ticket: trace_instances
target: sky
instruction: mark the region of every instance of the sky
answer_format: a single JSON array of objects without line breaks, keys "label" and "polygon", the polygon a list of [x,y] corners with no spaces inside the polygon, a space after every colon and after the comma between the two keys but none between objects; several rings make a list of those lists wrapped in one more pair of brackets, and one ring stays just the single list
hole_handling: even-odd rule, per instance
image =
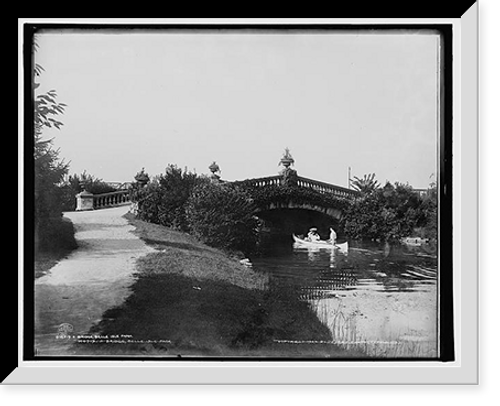
[{"label": "sky", "polygon": [[130,181],[143,166],[150,177],[163,173],[169,163],[206,175],[213,160],[220,164],[222,179],[233,180],[276,175],[280,169],[278,163],[286,147],[290,148],[298,175],[347,187],[348,167],[352,168],[352,176],[374,173],[381,184],[387,181],[408,183],[416,188],[427,188],[437,170],[437,84],[438,72],[437,49],[439,38],[436,34],[361,32],[298,33],[174,32],[163,31],[147,32],[72,32],[62,31],[37,33],[38,49],[34,59],[44,68],[36,94],[56,89],[59,102],[67,103],[61,130],[47,130],[44,135],[53,138],[61,157],[70,162],[70,174],[87,172],[106,181]]}]

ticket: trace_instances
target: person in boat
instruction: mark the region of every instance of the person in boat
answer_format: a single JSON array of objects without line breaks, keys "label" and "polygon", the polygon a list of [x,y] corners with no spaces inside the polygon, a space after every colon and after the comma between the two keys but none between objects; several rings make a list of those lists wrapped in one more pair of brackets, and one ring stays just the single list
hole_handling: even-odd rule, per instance
[{"label": "person in boat", "polygon": [[330,238],[329,242],[332,244],[334,244],[336,243],[337,235],[334,229],[332,228],[330,228]]},{"label": "person in boat", "polygon": [[311,228],[308,233],[307,239],[311,242],[316,242],[320,240],[320,237],[317,231],[317,228]]}]

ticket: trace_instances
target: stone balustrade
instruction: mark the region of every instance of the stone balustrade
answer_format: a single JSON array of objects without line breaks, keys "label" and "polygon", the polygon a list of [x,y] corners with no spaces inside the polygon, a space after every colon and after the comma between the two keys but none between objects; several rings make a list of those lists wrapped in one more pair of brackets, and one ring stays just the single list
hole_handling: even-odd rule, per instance
[{"label": "stone balustrade", "polygon": [[118,206],[118,205],[127,204],[130,202],[130,190],[121,190],[113,192],[98,194],[93,194],[89,192],[84,191],[76,195],[77,203],[76,211],[90,210]]},{"label": "stone balustrade", "polygon": [[261,187],[274,186],[272,185],[280,186],[282,177],[277,175],[275,176],[266,177],[262,178],[250,179],[244,182],[248,182],[251,186],[257,187]]},{"label": "stone balustrade", "polygon": [[96,195],[94,195],[94,208],[97,209],[101,208],[106,207],[114,206],[130,202],[130,192],[127,190],[122,190],[118,191],[112,192]]},{"label": "stone balustrade", "polygon": [[[126,190],[120,190],[113,192],[99,194],[95,195],[89,192],[84,191],[76,195],[77,203],[76,211],[99,209],[130,203],[131,199],[129,189]],[[297,187],[310,188],[324,194],[329,194],[340,198],[349,199],[354,199],[359,196],[359,192],[339,186],[298,176],[293,180]],[[243,182],[254,187],[262,187],[279,186],[283,184],[283,176],[279,175],[250,179]]]},{"label": "stone balustrade", "polygon": [[[309,188],[313,189],[321,193],[330,194],[340,198],[354,199],[359,196],[359,192],[339,186],[298,176],[297,176],[296,181],[297,187]],[[283,176],[278,175],[274,176],[251,179],[244,181],[254,187],[259,187],[278,186],[282,184]]]},{"label": "stone balustrade", "polygon": [[330,184],[323,182],[302,177],[298,177],[297,182],[297,186],[302,187],[311,188],[318,191],[322,193],[332,194],[337,197],[355,199],[359,194],[359,192],[339,186]]}]

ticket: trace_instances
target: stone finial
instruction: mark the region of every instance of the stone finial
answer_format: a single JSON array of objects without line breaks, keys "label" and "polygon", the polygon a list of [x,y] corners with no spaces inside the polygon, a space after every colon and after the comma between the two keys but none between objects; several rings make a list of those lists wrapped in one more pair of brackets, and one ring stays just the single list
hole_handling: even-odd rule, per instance
[{"label": "stone finial", "polygon": [[287,147],[279,163],[280,164],[287,168],[291,165],[293,165],[295,161],[294,160],[290,152],[288,147]]},{"label": "stone finial", "polygon": [[221,171],[219,165],[218,165],[215,160],[208,168],[212,173],[211,178],[217,180],[221,179],[219,174],[218,176],[218,172],[220,175]]},{"label": "stone finial", "polygon": [[148,183],[150,179],[147,173],[145,172],[145,168],[143,167],[141,171],[139,173],[138,172],[134,178],[141,187],[143,187]]},{"label": "stone finial", "polygon": [[297,185],[297,171],[289,167],[295,162],[288,148],[285,148],[285,151],[278,165],[283,165],[284,169],[279,172],[282,178],[280,184],[286,187],[292,187]]},{"label": "stone finial", "polygon": [[220,174],[220,168],[218,164],[217,164],[215,160],[209,167],[210,171],[213,173],[219,172]]},{"label": "stone finial", "polygon": [[88,183],[83,177],[79,182],[80,192],[82,192],[86,191],[87,183]]}]

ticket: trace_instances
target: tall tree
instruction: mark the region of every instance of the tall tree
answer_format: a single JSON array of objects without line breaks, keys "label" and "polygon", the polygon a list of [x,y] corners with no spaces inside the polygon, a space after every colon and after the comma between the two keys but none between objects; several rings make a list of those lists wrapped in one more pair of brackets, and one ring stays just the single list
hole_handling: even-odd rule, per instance
[{"label": "tall tree", "polygon": [[[35,229],[37,241],[40,237],[40,233],[43,228],[47,228],[50,221],[61,216],[62,210],[62,200],[61,191],[58,186],[63,180],[69,169],[69,164],[59,157],[59,150],[53,147],[53,138],[43,138],[43,129],[52,128],[60,129],[63,123],[56,118],[64,113],[66,105],[57,101],[57,95],[55,90],[51,90],[45,93],[36,94],[34,102],[34,168],[35,176],[34,180],[35,196]],[[40,85],[36,80],[44,70],[39,64],[35,64],[33,75],[33,92],[37,90]],[[35,39],[33,49],[34,55],[39,46]]]}]

